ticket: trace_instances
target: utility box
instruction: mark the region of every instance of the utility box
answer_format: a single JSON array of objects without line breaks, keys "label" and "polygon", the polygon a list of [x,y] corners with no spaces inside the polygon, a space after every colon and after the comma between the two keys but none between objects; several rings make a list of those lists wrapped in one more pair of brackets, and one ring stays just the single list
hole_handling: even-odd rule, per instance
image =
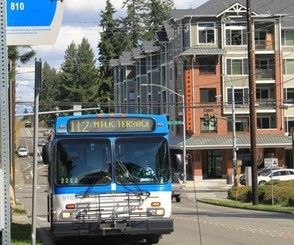
[{"label": "utility box", "polygon": [[252,186],[252,168],[250,167],[246,167],[245,170],[245,174],[246,186]]}]

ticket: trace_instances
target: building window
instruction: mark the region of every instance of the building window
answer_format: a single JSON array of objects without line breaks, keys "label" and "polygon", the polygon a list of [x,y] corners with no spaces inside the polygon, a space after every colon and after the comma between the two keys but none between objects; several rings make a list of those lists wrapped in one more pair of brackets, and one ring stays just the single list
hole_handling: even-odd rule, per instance
[{"label": "building window", "polygon": [[266,129],[271,128],[270,119],[270,117],[258,117],[257,120],[257,128],[260,129]]},{"label": "building window", "polygon": [[215,42],[215,27],[214,23],[198,23],[198,43],[201,44],[214,44]]},{"label": "building window", "polygon": [[[235,104],[240,105],[247,105],[249,102],[249,89],[247,88],[234,88],[234,94]],[[228,104],[232,104],[232,90],[233,89],[229,88],[227,90],[227,95],[228,101],[227,99]]]},{"label": "building window", "polygon": [[215,133],[217,130],[217,121],[212,122],[212,121],[208,124],[210,125],[206,125],[205,118],[201,118],[200,125],[200,126],[201,133]]},{"label": "building window", "polygon": [[256,59],[256,69],[269,69],[269,60],[267,59]]},{"label": "building window", "polygon": [[227,59],[226,62],[227,74],[230,75],[243,75],[248,74],[248,68],[247,70],[248,64],[247,59]]},{"label": "building window", "polygon": [[265,48],[265,44],[266,36],[267,32],[263,30],[258,30],[260,31],[255,31],[255,45],[257,49],[260,48]]},{"label": "building window", "polygon": [[293,104],[294,100],[294,88],[284,88],[284,96],[285,102],[292,102]]},{"label": "building window", "polygon": [[269,58],[270,59],[261,59],[257,58],[255,62],[256,63],[255,68],[256,66],[256,78],[259,79],[263,80],[268,79],[274,79],[274,60]]},{"label": "building window", "polygon": [[215,74],[216,72],[216,59],[213,57],[206,57],[204,58],[199,58],[198,63],[199,61],[199,73],[200,75],[207,74]]},{"label": "building window", "polygon": [[256,100],[259,101],[268,101],[270,98],[270,92],[268,88],[256,88]]},{"label": "building window", "polygon": [[284,59],[283,66],[283,74],[288,75],[294,75],[294,59]]},{"label": "building window", "polygon": [[288,132],[289,136],[290,135],[292,128],[294,133],[294,117],[287,117],[285,123],[285,131]]},{"label": "building window", "polygon": [[200,91],[200,103],[205,103],[216,102],[216,88],[201,88]]},{"label": "building window", "polygon": [[226,27],[226,45],[246,45],[247,43],[247,37],[246,32],[247,34],[247,29],[245,24],[235,25],[227,24]]},{"label": "building window", "polygon": [[294,30],[282,30],[282,45],[285,46],[294,46]]},{"label": "building window", "polygon": [[[249,130],[249,118],[235,118],[235,126],[236,132],[248,132]],[[227,130],[228,132],[232,132],[233,130],[233,119],[231,118],[229,118],[227,125]]]}]

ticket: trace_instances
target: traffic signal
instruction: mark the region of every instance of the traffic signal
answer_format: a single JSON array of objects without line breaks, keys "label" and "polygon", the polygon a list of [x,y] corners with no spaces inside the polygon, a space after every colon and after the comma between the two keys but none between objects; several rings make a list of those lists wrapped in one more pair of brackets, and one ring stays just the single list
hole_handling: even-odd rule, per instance
[{"label": "traffic signal", "polygon": [[211,120],[211,125],[212,127],[216,127],[217,125],[217,117],[214,113],[213,116],[211,116],[210,122]]},{"label": "traffic signal", "polygon": [[208,113],[204,113],[204,126],[209,126],[210,124],[210,115]]}]

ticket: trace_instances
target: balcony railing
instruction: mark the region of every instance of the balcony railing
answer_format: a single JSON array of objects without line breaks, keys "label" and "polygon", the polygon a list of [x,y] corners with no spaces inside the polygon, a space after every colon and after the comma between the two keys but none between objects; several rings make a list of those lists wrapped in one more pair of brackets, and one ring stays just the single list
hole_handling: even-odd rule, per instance
[{"label": "balcony railing", "polygon": [[260,51],[261,50],[274,50],[274,41],[272,40],[255,40],[255,49]]},{"label": "balcony railing", "polygon": [[256,79],[259,80],[274,80],[275,78],[274,69],[256,69]]}]

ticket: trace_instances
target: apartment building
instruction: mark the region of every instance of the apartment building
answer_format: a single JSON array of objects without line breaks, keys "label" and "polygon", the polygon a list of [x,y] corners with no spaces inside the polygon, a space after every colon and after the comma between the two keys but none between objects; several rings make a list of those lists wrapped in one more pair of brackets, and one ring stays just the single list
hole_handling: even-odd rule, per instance
[{"label": "apartment building", "polygon": [[234,151],[243,169],[251,165],[250,116],[250,96],[255,96],[257,156],[257,163],[259,167],[263,166],[265,157],[277,159],[279,165],[293,167],[292,146],[292,127],[294,127],[294,20],[292,16],[294,12],[294,4],[292,0],[274,1],[268,0],[252,2],[252,51],[254,55],[254,73],[255,95],[250,94],[248,70],[248,36],[246,0],[235,1],[231,0],[211,0],[195,9],[176,9],[172,11],[171,18],[162,24],[162,29],[156,32],[157,39],[153,42],[144,42],[141,47],[122,54],[119,59],[110,61],[114,71],[114,84],[116,111],[124,113],[149,113],[166,115],[170,123],[171,149],[173,167],[177,170],[177,160],[185,145],[188,157],[187,172],[187,179],[222,178],[233,175],[235,166],[233,160]]}]

